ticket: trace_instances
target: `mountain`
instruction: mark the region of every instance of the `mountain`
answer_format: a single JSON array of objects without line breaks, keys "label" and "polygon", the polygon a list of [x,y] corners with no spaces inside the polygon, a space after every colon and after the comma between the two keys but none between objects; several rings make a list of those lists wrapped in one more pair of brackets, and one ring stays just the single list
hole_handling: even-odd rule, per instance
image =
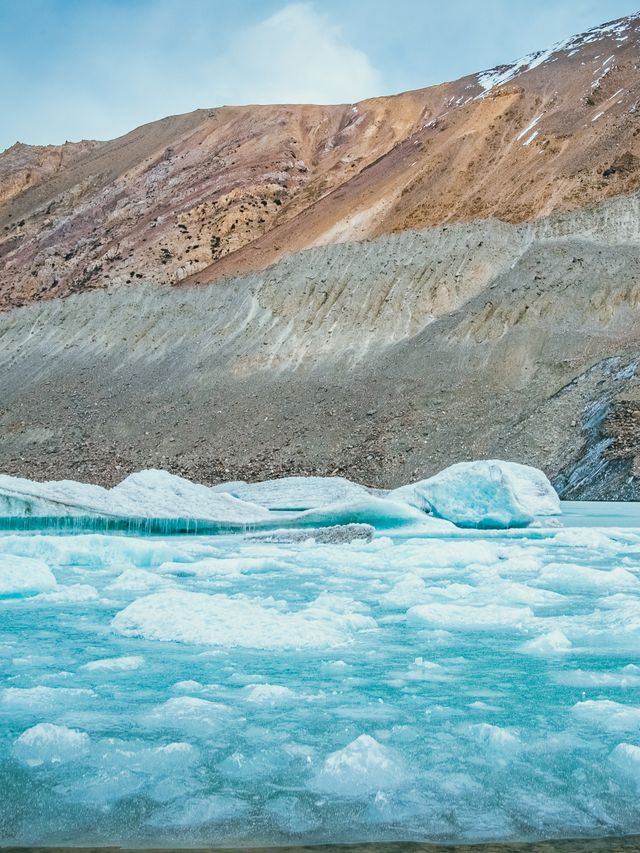
[{"label": "mountain", "polygon": [[129,470],[155,464],[203,480],[285,473],[343,473],[376,485],[393,485],[465,457],[504,456],[544,467],[566,496],[631,498],[640,495],[640,391],[635,374],[640,358],[640,269],[640,15],[599,27],[518,62],[438,86],[352,105],[223,107],[160,120],[111,142],[82,142],[42,148],[17,144],[0,155],[0,465],[10,473],[116,481]]},{"label": "mountain", "polygon": [[205,110],[152,123],[112,142],[71,144],[44,148],[17,145],[0,154],[0,258],[0,297],[6,306],[92,288],[149,280],[157,283],[191,281],[200,283],[264,267],[286,254],[306,248],[457,221],[494,217],[516,223],[638,189],[640,182],[640,141],[637,136],[640,83],[638,74],[640,18],[633,17],[609,24],[508,66],[416,92],[335,107],[237,107]]}]

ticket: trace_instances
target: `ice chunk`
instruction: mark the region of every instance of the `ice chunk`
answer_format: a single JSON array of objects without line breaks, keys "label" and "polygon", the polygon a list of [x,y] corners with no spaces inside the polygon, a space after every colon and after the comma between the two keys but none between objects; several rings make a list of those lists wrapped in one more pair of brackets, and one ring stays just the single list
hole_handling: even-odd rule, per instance
[{"label": "ice chunk", "polygon": [[143,775],[126,770],[115,772],[108,770],[102,770],[93,776],[83,775],[75,778],[70,785],[61,786],[59,790],[66,800],[104,809],[111,803],[120,799],[125,799],[141,792],[147,780]]},{"label": "ice chunk", "polygon": [[[567,599],[559,593],[545,589],[536,588],[524,583],[502,581],[499,586],[501,601],[507,603],[526,604],[534,608],[552,605],[566,604]],[[484,587],[479,587],[489,598],[495,591],[495,584],[489,583]]]},{"label": "ice chunk", "polygon": [[476,742],[498,755],[503,756],[511,754],[519,749],[521,745],[519,737],[514,732],[496,725],[484,723],[470,725],[469,731]]},{"label": "ice chunk", "polygon": [[407,612],[408,623],[414,625],[424,625],[451,630],[468,631],[514,631],[524,630],[529,622],[533,621],[533,611],[528,607],[511,607],[489,604],[483,606],[433,603],[411,607]]},{"label": "ice chunk", "polygon": [[[460,569],[466,571],[471,566],[496,564],[500,557],[500,552],[494,543],[483,541],[469,541],[439,538],[437,542],[426,548],[424,539],[412,539],[398,546],[395,551],[396,561],[401,561],[401,565],[408,567],[413,566],[417,568],[432,567],[439,569],[443,567],[455,567],[455,574],[460,575]],[[455,527],[450,525],[454,532]]]},{"label": "ice chunk", "polygon": [[0,595],[14,595],[40,592],[54,588],[56,584],[56,579],[47,564],[39,560],[7,554],[0,554]]},{"label": "ice chunk", "polygon": [[389,498],[404,501],[421,510],[449,520],[462,527],[489,528],[527,527],[536,516],[557,515],[561,512],[559,498],[544,473],[529,466],[496,460],[454,464],[430,479],[394,490],[389,494]]},{"label": "ice chunk", "polygon": [[[171,580],[144,569],[128,569],[123,572],[108,586],[108,590],[114,592],[138,592],[147,591],[160,588],[166,588],[171,585]],[[184,566],[188,564],[184,563],[172,563],[170,565],[175,566],[179,565]],[[165,563],[161,565],[169,565]]]},{"label": "ice chunk", "polygon": [[100,597],[95,587],[88,584],[74,584],[67,586],[62,586],[50,592],[41,593],[35,597],[36,601],[52,605],[77,603],[81,604],[96,600]]},{"label": "ice chunk", "polygon": [[249,691],[247,697],[247,701],[252,703],[272,706],[289,702],[296,698],[295,692],[285,686],[266,684],[259,684],[255,685],[249,685]]},{"label": "ice chunk", "polygon": [[586,671],[581,669],[556,673],[552,674],[552,681],[557,684],[574,687],[612,687],[624,689],[634,687],[640,687],[640,671],[637,667],[631,666],[616,672]]},{"label": "ice chunk", "polygon": [[30,767],[34,767],[46,764],[58,764],[76,760],[86,755],[89,751],[90,739],[86,733],[50,723],[40,723],[28,729],[20,735],[14,743],[13,754],[20,761]]},{"label": "ice chunk", "polygon": [[525,642],[520,647],[521,652],[538,656],[551,656],[568,653],[572,648],[572,643],[562,631],[557,629]]},{"label": "ice chunk", "polygon": [[421,682],[437,682],[444,683],[452,680],[452,677],[441,664],[431,661],[426,660],[421,657],[416,657],[411,667],[406,674],[406,679],[410,681]]},{"label": "ice chunk", "polygon": [[138,513],[131,511],[128,515],[140,514],[152,518],[179,518],[205,520],[223,523],[252,524],[267,520],[270,514],[260,507],[225,493],[216,492],[205,486],[200,485],[162,470],[151,469],[132,474],[108,492],[110,500],[131,507],[138,507]]},{"label": "ice chunk", "polygon": [[80,513],[87,515],[97,515],[107,510],[107,490],[99,486],[64,480],[41,483],[7,475],[0,475],[0,516],[9,517],[35,517],[68,516]]},{"label": "ice chunk", "polygon": [[574,593],[611,592],[633,590],[640,588],[640,582],[635,575],[628,571],[619,567],[608,569],[601,569],[569,563],[550,563],[539,574],[536,584],[562,592]]},{"label": "ice chunk", "polygon": [[581,547],[598,551],[611,552],[623,550],[625,546],[624,542],[617,541],[615,538],[602,531],[585,528],[576,528],[570,529],[562,530],[555,535],[553,540],[556,544],[574,548]]},{"label": "ice chunk", "polygon": [[48,687],[40,685],[32,688],[20,688],[12,687],[4,688],[0,693],[0,707],[36,713],[47,712],[53,708],[68,707],[74,707],[80,702],[89,700],[96,695],[92,690],[81,688]]},{"label": "ice chunk", "polygon": [[220,822],[243,816],[248,810],[248,804],[238,798],[221,795],[210,795],[184,800],[155,812],[148,821],[150,826],[188,827]]},{"label": "ice chunk", "polygon": [[312,780],[311,787],[318,791],[348,797],[356,797],[367,793],[396,788],[407,780],[400,756],[392,749],[381,744],[371,736],[363,734],[345,747],[329,755],[320,770]]},{"label": "ice chunk", "polygon": [[142,722],[151,728],[170,729],[197,736],[209,736],[222,732],[229,719],[229,710],[225,705],[196,697],[185,696],[170,699],[142,716]]},{"label": "ice chunk", "polygon": [[242,500],[259,505],[271,510],[280,510],[301,511],[325,506],[329,504],[351,502],[367,496],[371,490],[340,477],[287,477],[254,483],[236,484],[229,484],[231,493]]},{"label": "ice chunk", "polygon": [[393,493],[388,497],[378,497],[370,494],[351,500],[327,505],[302,512],[290,519],[298,524],[332,526],[351,524],[369,524],[380,530],[390,530],[404,526],[415,525],[436,532],[450,532],[453,526],[442,519],[430,518],[420,509],[403,500],[394,498]]},{"label": "ice chunk", "polygon": [[172,686],[172,690],[179,692],[184,692],[191,693],[200,691],[204,689],[204,685],[200,682],[190,679],[177,682]]},{"label": "ice chunk", "polygon": [[207,645],[267,649],[306,648],[322,648],[340,645],[349,641],[353,631],[375,627],[374,620],[357,612],[355,605],[345,612],[335,608],[335,602],[321,597],[301,610],[284,612],[256,601],[224,595],[209,595],[184,591],[157,593],[137,600],[116,615],[112,624],[117,631],[126,636],[141,636],[151,640],[174,641]]},{"label": "ice chunk", "polygon": [[640,787],[640,747],[629,743],[620,743],[615,747],[610,756],[610,760],[618,769],[621,773],[634,781],[636,786]]},{"label": "ice chunk", "polygon": [[83,665],[81,669],[89,671],[105,671],[109,672],[130,671],[139,669],[143,667],[145,662],[143,657],[139,656],[125,656],[119,657],[100,659],[89,662]]},{"label": "ice chunk", "polygon": [[192,576],[199,577],[208,577],[223,576],[239,577],[245,572],[262,571],[274,568],[274,560],[260,557],[227,557],[223,558],[209,557],[189,563],[166,562],[160,565],[157,571],[163,574],[174,575],[182,577]]},{"label": "ice chunk", "polygon": [[412,573],[408,573],[401,578],[393,587],[392,589],[380,596],[380,603],[388,607],[405,609],[414,605],[425,601],[428,597],[427,586],[419,575]]},{"label": "ice chunk", "polygon": [[279,746],[266,746],[257,752],[253,751],[247,754],[237,750],[230,755],[218,765],[218,769],[228,778],[238,781],[243,780],[248,784],[254,783],[259,780],[272,778],[277,774],[287,771],[295,761],[295,757]]},{"label": "ice chunk", "polygon": [[13,554],[40,559],[52,566],[93,567],[98,568],[115,566],[119,569],[132,566],[142,568],[157,565],[166,560],[189,561],[191,557],[184,547],[179,547],[176,542],[162,541],[155,538],[141,538],[111,534],[93,533],[73,535],[0,535],[0,554]]},{"label": "ice chunk", "polygon": [[636,731],[640,726],[640,707],[626,705],[610,700],[603,699],[601,700],[588,700],[576,703],[571,710],[575,716],[582,721],[595,725],[608,731],[616,732],[621,731]]},{"label": "ice chunk", "polygon": [[90,762],[99,769],[113,771],[127,770],[150,775],[180,772],[193,766],[198,762],[199,752],[195,747],[185,742],[172,742],[160,745],[151,745],[141,742],[107,738],[98,743],[92,753]]}]

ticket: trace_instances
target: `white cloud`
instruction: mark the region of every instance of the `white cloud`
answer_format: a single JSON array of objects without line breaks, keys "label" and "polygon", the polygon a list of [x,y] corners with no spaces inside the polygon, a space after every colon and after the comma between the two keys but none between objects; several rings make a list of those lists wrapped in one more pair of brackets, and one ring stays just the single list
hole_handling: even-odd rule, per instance
[{"label": "white cloud", "polygon": [[[332,19],[310,2],[294,2],[259,20],[243,25],[239,17],[230,25],[218,18],[215,5],[205,0],[146,0],[140,7],[94,6],[68,30],[69,45],[46,74],[30,81],[29,88],[8,85],[0,94],[0,109],[12,118],[11,126],[0,131],[0,149],[18,139],[35,144],[59,143],[67,139],[104,139],[116,137],[146,122],[177,113],[229,104],[274,103],[346,103],[381,94],[381,77],[364,52],[350,45]],[[0,70],[5,78],[20,74],[0,57]]]},{"label": "white cloud", "polygon": [[262,22],[237,34],[223,53],[205,66],[205,77],[210,80],[212,93],[216,93],[220,103],[339,103],[360,100],[380,93],[381,79],[365,53],[343,41],[340,30],[308,3],[294,3],[286,6]]},{"label": "white cloud", "polygon": [[451,0],[447,4],[417,0],[258,0],[99,0],[71,3],[66,0],[32,0],[15,4],[0,0],[0,115],[0,149],[18,139],[37,144],[61,142],[66,138],[110,138],[166,115],[229,104],[288,102],[336,103],[416,88],[495,66],[632,9],[630,0],[539,0],[535,6],[522,0]]}]

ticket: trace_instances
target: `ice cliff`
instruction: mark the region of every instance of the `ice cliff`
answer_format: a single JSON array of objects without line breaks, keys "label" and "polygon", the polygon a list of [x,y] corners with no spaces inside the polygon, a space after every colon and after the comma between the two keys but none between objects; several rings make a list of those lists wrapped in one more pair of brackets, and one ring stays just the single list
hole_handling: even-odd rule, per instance
[{"label": "ice cliff", "polygon": [[370,489],[342,478],[292,477],[250,484],[235,482],[207,487],[160,470],[148,470],[133,474],[111,489],[73,481],[37,482],[0,474],[0,520],[7,524],[36,523],[40,518],[83,522],[86,527],[115,524],[173,524],[176,530],[188,529],[231,530],[327,527],[332,525],[367,524],[381,530],[409,525],[429,526],[434,530],[447,530],[453,525],[468,528],[500,529],[529,526],[537,517],[560,514],[559,498],[545,475],[534,467],[508,462],[493,460],[455,464],[431,478],[389,491]]}]

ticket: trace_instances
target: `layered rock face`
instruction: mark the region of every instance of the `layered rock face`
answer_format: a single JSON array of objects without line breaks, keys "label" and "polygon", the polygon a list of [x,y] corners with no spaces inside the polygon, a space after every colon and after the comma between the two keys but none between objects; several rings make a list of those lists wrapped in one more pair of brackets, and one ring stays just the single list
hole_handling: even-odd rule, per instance
[{"label": "layered rock face", "polygon": [[640,242],[640,83],[640,19],[629,17],[509,66],[417,92],[345,106],[231,107],[164,119],[112,142],[71,144],[43,149],[17,145],[0,155],[0,358],[0,464],[5,472],[41,478],[67,476],[111,485],[135,468],[162,467],[205,482],[293,473],[342,474],[371,485],[391,486],[430,474],[461,458],[504,457],[542,467],[567,497],[638,497],[639,246]]},{"label": "layered rock face", "polygon": [[369,484],[389,487],[424,476],[460,459],[501,457],[536,464],[553,477],[565,496],[631,497],[637,494],[634,404],[638,397],[640,274],[640,199],[632,195],[583,211],[515,226],[494,221],[441,227],[314,249],[286,258],[265,271],[192,289],[144,285],[41,302],[0,314],[0,452],[5,471],[38,478],[72,477],[112,484],[133,469],[159,466],[207,483],[237,477],[249,479],[291,473],[342,474]]}]

